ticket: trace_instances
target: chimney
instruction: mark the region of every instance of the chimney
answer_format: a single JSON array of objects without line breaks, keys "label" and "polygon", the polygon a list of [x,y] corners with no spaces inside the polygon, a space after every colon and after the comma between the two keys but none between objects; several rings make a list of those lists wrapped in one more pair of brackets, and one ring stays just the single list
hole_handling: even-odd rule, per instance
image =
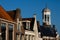
[{"label": "chimney", "polygon": [[16,10],[16,15],[15,20],[19,20],[20,19],[21,21],[21,11],[18,7]]},{"label": "chimney", "polygon": [[19,8],[17,8],[16,11],[16,18],[19,18],[21,13],[21,12]]}]

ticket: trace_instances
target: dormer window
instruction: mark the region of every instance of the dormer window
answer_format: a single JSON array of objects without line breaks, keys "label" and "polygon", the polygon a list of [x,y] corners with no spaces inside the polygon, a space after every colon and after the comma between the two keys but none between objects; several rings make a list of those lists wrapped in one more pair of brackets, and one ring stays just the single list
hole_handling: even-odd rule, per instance
[{"label": "dormer window", "polygon": [[24,28],[30,30],[30,21],[26,20],[24,21],[22,21]]},{"label": "dormer window", "polygon": [[26,22],[26,29],[30,29],[30,22]]}]

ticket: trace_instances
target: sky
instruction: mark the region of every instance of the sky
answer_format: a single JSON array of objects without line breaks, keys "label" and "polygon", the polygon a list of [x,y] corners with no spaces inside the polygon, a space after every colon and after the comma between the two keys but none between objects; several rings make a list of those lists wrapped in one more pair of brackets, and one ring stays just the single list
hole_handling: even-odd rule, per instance
[{"label": "sky", "polygon": [[40,21],[40,25],[42,25],[42,11],[46,6],[47,3],[47,7],[50,9],[51,13],[51,18],[52,26],[54,24],[55,25],[58,32],[60,35],[60,0],[0,0],[0,5],[7,11],[12,10],[16,10],[18,7],[21,11],[21,15],[24,19],[25,18],[33,17],[33,14],[36,14],[37,20]]}]

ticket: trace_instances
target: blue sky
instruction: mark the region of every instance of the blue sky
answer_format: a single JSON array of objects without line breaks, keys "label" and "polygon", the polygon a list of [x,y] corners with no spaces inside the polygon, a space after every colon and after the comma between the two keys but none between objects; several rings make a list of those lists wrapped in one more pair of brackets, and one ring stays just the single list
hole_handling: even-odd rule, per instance
[{"label": "blue sky", "polygon": [[55,24],[56,26],[56,28],[59,34],[60,34],[60,0],[0,0],[0,5],[2,5],[2,6],[6,11],[9,10],[15,10],[16,8],[20,8],[21,9],[21,13],[22,17],[33,17],[33,14],[37,14],[37,20],[41,21],[40,22],[41,25],[42,23],[42,10],[44,7],[45,9],[46,3],[51,12],[51,16],[52,24]]}]

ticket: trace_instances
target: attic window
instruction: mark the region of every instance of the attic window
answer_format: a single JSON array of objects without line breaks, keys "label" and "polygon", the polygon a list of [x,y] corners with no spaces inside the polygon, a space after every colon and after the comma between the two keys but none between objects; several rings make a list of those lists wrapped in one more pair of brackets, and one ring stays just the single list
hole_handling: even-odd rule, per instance
[{"label": "attic window", "polygon": [[30,31],[30,22],[26,22],[26,29],[29,29]]},{"label": "attic window", "polygon": [[24,28],[30,30],[30,21],[26,20],[22,21]]}]

